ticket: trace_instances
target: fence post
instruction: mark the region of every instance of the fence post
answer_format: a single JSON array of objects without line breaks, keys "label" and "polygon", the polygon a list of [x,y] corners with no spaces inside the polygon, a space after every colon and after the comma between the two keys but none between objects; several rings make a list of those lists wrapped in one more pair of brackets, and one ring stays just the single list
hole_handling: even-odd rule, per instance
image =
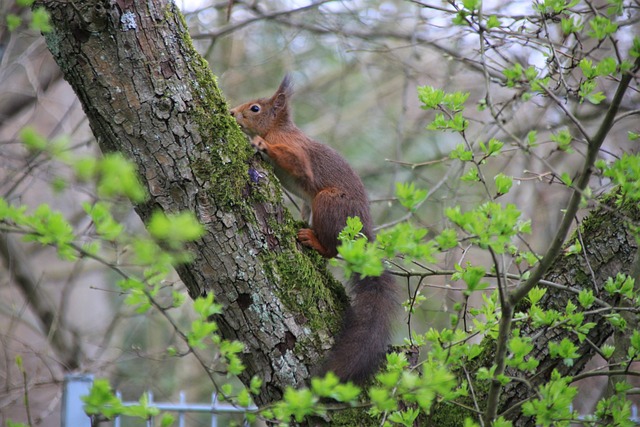
[{"label": "fence post", "polygon": [[65,375],[64,382],[61,422],[61,427],[91,427],[91,419],[84,411],[81,396],[88,395],[93,383],[93,375],[85,374],[70,374]]}]

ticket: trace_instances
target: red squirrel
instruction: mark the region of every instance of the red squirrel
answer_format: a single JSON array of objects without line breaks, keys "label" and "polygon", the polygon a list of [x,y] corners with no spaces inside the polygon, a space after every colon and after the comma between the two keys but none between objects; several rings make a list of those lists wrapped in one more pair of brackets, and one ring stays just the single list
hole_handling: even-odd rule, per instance
[{"label": "red squirrel", "polygon": [[[289,103],[292,93],[291,79],[286,75],[273,97],[256,99],[233,108],[231,113],[246,134],[252,137],[251,144],[259,151],[267,156],[284,187],[305,201],[302,211],[304,219],[311,222],[311,228],[300,229],[296,235],[301,244],[314,249],[327,258],[336,257],[339,243],[338,235],[345,226],[347,218],[358,216],[363,224],[362,232],[370,241],[374,239],[373,229],[368,199],[361,179],[337,151],[308,137],[293,123]],[[355,277],[351,291],[352,303],[345,315],[342,331],[338,336],[323,368],[323,372],[333,371],[343,382],[363,383],[373,375],[384,359],[390,340],[390,326],[396,303],[393,277],[385,271],[380,277]]]}]

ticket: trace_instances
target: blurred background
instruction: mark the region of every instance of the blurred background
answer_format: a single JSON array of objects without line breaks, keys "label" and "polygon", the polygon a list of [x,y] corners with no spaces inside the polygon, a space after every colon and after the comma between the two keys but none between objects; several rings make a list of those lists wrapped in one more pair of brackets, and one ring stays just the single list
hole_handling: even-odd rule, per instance
[{"label": "blurred background", "polygon": [[[285,73],[291,73],[295,85],[294,110],[296,124],[310,136],[339,150],[362,177],[370,196],[376,224],[385,228],[407,214],[395,199],[396,182],[413,182],[430,193],[427,200],[409,219],[434,234],[449,226],[444,216],[445,208],[460,205],[463,211],[489,200],[515,204],[532,223],[533,233],[515,244],[523,249],[543,252],[556,229],[569,193],[556,177],[565,172],[574,178],[585,153],[584,139],[565,113],[547,96],[522,97],[527,88],[506,86],[502,69],[519,64],[552,76],[551,87],[588,132],[593,133],[607,109],[607,98],[599,105],[578,101],[574,90],[583,76],[574,69],[582,55],[595,61],[626,51],[639,29],[637,11],[619,14],[615,46],[608,40],[597,42],[581,34],[566,37],[558,28],[545,25],[530,1],[485,1],[482,13],[497,16],[501,24],[482,41],[473,27],[451,24],[458,6],[455,2],[429,1],[320,0],[196,1],[179,1],[195,45],[209,63],[231,106],[274,92]],[[24,393],[26,380],[32,416],[43,426],[59,426],[62,377],[69,371],[89,372],[109,380],[129,399],[136,399],[144,390],[153,389],[156,401],[176,399],[178,389],[185,390],[190,401],[210,401],[211,385],[190,358],[167,358],[165,349],[177,340],[158,314],[138,315],[123,303],[125,296],[114,287],[115,274],[95,261],[62,262],[51,249],[25,243],[16,235],[0,230],[2,265],[0,272],[0,424],[9,419],[25,422]],[[24,24],[12,31],[0,24],[0,194],[11,204],[33,208],[43,202],[62,212],[78,231],[91,225],[80,203],[97,199],[93,188],[72,181],[68,167],[45,156],[35,156],[19,143],[19,130],[30,125],[48,138],[68,138],[71,155],[100,154],[79,102],[54,63],[41,36]],[[411,328],[419,332],[448,325],[453,306],[462,299],[458,284],[443,273],[399,284],[415,292],[417,285],[427,298],[411,321]],[[425,130],[437,113],[422,109],[416,90],[422,85],[470,93],[464,115],[470,122],[463,139],[459,133]],[[449,159],[449,152],[462,142],[474,148],[494,137],[506,143],[502,154],[481,164],[486,184],[460,181],[469,167]],[[437,266],[410,266],[417,272],[450,272],[456,263],[492,264],[485,253],[462,246],[443,255]],[[603,148],[603,158],[612,159],[636,149],[626,134],[639,131],[636,118],[620,119]],[[558,149],[549,136],[566,127],[575,137],[572,154]],[[507,195],[497,196],[493,179],[499,172],[514,177],[514,188]],[[129,206],[122,206],[119,218],[132,231],[143,232],[140,221]],[[10,0],[0,3],[0,23],[10,14],[28,17],[29,11]],[[631,91],[623,102],[622,113],[639,109],[639,93]],[[410,331],[406,316],[398,321],[396,344],[401,344]],[[586,15],[608,4],[605,0],[575,7]],[[189,303],[173,316],[185,324],[191,319]],[[599,88],[610,100],[616,81],[604,81]],[[606,183],[594,178],[594,193],[606,191]],[[26,376],[15,365],[16,354],[23,358]],[[528,152],[521,147],[534,136],[536,143]],[[195,416],[188,425],[206,425]],[[176,276],[168,286],[182,288]]]}]

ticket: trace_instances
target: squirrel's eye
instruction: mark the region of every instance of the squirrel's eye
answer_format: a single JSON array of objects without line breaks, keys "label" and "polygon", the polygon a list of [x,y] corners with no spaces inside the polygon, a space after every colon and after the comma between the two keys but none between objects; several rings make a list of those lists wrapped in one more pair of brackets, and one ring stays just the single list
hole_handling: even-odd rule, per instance
[{"label": "squirrel's eye", "polygon": [[253,104],[255,105],[250,106],[250,110],[253,112],[257,112],[256,113],[260,111],[260,107],[261,106]]}]

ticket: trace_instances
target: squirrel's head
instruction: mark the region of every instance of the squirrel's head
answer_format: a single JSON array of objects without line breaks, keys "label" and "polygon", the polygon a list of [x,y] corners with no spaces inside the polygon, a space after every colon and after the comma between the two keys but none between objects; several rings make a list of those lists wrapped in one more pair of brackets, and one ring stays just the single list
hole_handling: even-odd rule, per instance
[{"label": "squirrel's head", "polygon": [[289,104],[288,101],[292,94],[292,87],[291,80],[289,75],[286,74],[279,87],[273,96],[269,98],[261,98],[240,105],[230,110],[230,114],[234,117],[243,130],[251,136],[259,135],[264,136],[270,131],[278,127],[286,126],[291,124]]}]

